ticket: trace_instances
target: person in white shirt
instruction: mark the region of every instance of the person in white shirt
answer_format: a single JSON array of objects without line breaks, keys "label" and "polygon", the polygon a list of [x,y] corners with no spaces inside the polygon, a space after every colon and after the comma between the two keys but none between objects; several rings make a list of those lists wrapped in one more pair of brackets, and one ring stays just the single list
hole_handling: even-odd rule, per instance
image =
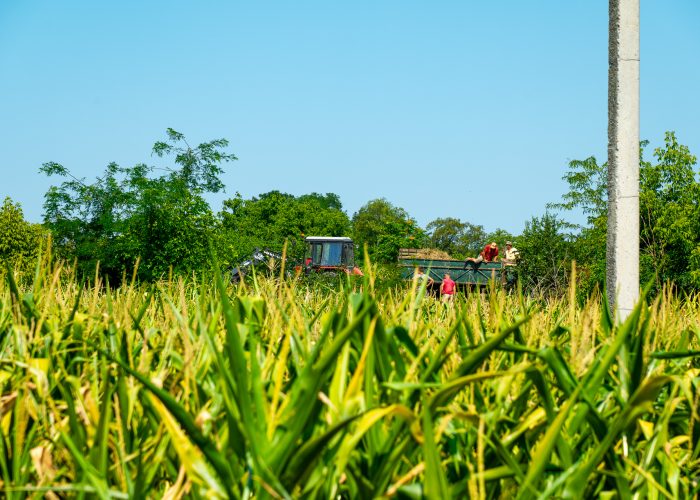
[{"label": "person in white shirt", "polygon": [[507,241],[503,261],[504,268],[503,268],[505,283],[508,288],[512,288],[515,284],[518,278],[517,273],[517,264],[520,257],[518,250],[514,248],[511,241]]},{"label": "person in white shirt", "polygon": [[434,284],[434,280],[428,275],[426,275],[423,271],[421,267],[418,267],[416,271],[416,276],[421,283],[424,280],[426,280],[428,285],[432,285]]},{"label": "person in white shirt", "polygon": [[504,265],[509,266],[513,266],[517,265],[517,262],[519,258],[519,251],[515,248],[513,246],[511,241],[506,241],[506,248],[504,257],[503,261]]}]

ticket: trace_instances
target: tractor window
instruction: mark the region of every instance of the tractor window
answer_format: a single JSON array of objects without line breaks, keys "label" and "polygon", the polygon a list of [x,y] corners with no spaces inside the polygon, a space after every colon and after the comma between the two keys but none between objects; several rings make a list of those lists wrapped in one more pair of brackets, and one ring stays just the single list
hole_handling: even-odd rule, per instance
[{"label": "tractor window", "polygon": [[324,247],[320,244],[313,244],[311,247],[312,250],[311,255],[311,260],[312,258],[311,264],[316,265],[320,265],[321,261],[322,253],[322,247]]},{"label": "tractor window", "polygon": [[345,266],[350,267],[354,267],[354,252],[353,245],[346,243],[343,247],[343,258],[342,262]]},{"label": "tractor window", "polygon": [[321,266],[339,266],[341,263],[342,243],[329,242],[323,244],[323,254],[321,260]]}]

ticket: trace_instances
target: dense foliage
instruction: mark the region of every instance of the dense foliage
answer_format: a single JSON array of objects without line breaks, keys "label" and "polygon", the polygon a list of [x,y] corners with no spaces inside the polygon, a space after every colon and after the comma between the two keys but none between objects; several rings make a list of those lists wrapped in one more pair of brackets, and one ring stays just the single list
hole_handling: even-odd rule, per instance
[{"label": "dense foliage", "polygon": [[[496,241],[503,250],[505,241],[512,240],[522,256],[518,272],[526,292],[562,294],[567,289],[574,261],[579,294],[582,298],[605,286],[607,211],[607,165],[593,157],[571,161],[564,177],[570,187],[558,203],[551,203],[545,215],[532,217],[518,236],[499,229],[489,233],[482,226],[453,217],[436,218],[423,229],[407,211],[382,198],[369,201],[349,218],[338,195],[313,193],[297,196],[275,190],[246,200],[238,194],[224,201],[222,210],[216,214],[207,201],[206,194],[223,190],[222,166],[236,157],[226,151],[227,143],[223,138],[190,147],[183,135],[169,128],[167,141],[154,144],[153,154],[172,159],[173,166],[164,169],[141,164],[128,168],[109,163],[103,175],[92,182],[72,177],[69,170],[56,163],[46,163],[41,170],[46,174],[60,176],[64,181],[46,192],[44,227],[50,231],[57,254],[69,261],[76,259],[81,276],[93,276],[98,262],[102,274],[115,283],[132,274],[138,261],[138,277],[149,282],[172,273],[184,275],[211,268],[210,242],[223,267],[231,267],[248,258],[257,247],[280,252],[287,245],[287,253],[297,262],[304,258],[304,236],[352,236],[357,246],[356,259],[362,263],[365,247],[373,263],[395,264],[399,248],[437,248],[457,259],[476,256],[487,242]],[[652,162],[644,157],[646,142],[642,143],[640,171],[641,283],[654,282],[653,295],[669,282],[685,293],[700,288],[700,186],[696,157],[669,132],[662,147],[655,149]],[[39,227],[23,220],[19,205],[7,199],[2,209],[2,262],[27,270],[33,266],[39,245]],[[581,210],[587,217],[587,223],[576,227],[562,217],[570,210]]]},{"label": "dense foliage", "polygon": [[256,248],[266,248],[281,252],[286,241],[288,245],[288,252],[297,259],[301,259],[305,251],[303,240],[306,235],[347,236],[350,232],[350,220],[343,210],[339,197],[331,193],[324,195],[314,193],[297,197],[277,191],[273,191],[245,201],[238,193],[234,198],[224,201],[224,207],[220,215],[222,232],[221,237],[226,256],[234,261],[244,259]]},{"label": "dense foliage", "polygon": [[483,226],[471,224],[452,217],[438,218],[429,223],[426,228],[430,235],[430,240],[431,246],[445,251],[456,258],[461,258],[474,257],[480,252],[488,238]]},{"label": "dense foliage", "polygon": [[[655,291],[660,290],[664,283],[671,282],[681,290],[688,291],[700,288],[700,179],[696,170],[697,158],[691,154],[687,146],[680,144],[673,132],[667,132],[664,146],[656,149],[653,155],[656,161],[648,161],[643,158],[647,141],[641,144],[640,184],[640,261],[642,282],[655,281]],[[605,251],[607,224],[607,163],[599,164],[593,156],[581,161],[577,160],[570,162],[570,169],[565,177],[571,190],[563,196],[563,201],[551,206],[564,209],[582,209],[588,216],[588,223],[577,236],[575,257],[585,272],[581,285],[587,290],[605,283]]]},{"label": "dense foliage", "polygon": [[573,237],[567,234],[568,225],[551,213],[547,213],[541,217],[534,217],[527,222],[523,232],[515,241],[522,257],[518,266],[518,270],[521,281],[525,289],[537,293],[562,295],[568,287],[569,281],[569,275],[575,255],[576,244]]},{"label": "dense foliage", "polygon": [[[588,224],[575,229],[552,211],[528,221],[521,236],[495,231],[454,218],[435,219],[424,231],[406,211],[384,199],[371,200],[349,219],[335,193],[295,196],[274,190],[247,200],[236,194],[215,214],[205,194],[222,190],[222,164],[235,159],[222,139],[190,147],[182,134],[169,129],[167,142],[157,142],[152,152],[174,162],[165,172],[143,164],[125,168],[112,164],[94,182],[73,178],[67,168],[52,162],[41,169],[64,180],[46,194],[44,227],[25,222],[20,206],[7,198],[0,210],[0,263],[10,271],[0,282],[0,488],[4,498],[293,498],[580,498],[692,498],[700,495],[700,428],[697,409],[700,398],[700,294],[700,193],[694,156],[671,135],[641,167],[642,278],[651,288],[624,324],[615,324],[599,289],[603,283],[606,210],[606,169],[593,158],[571,162],[566,178],[571,189],[552,209],[584,209]],[[418,281],[403,283],[390,265],[401,247],[438,247],[459,258],[476,254],[486,242],[513,239],[522,256],[518,269],[525,294],[492,288],[489,293],[460,294],[450,306],[438,302]],[[351,235],[366,254],[365,277],[260,275],[234,286],[221,279],[211,257],[218,255],[224,268],[258,246],[300,255],[303,235]],[[38,252],[50,231],[57,255]]]},{"label": "dense foliage", "polygon": [[494,291],[489,296],[460,296],[452,306],[443,306],[416,285],[376,293],[370,268],[361,289],[327,293],[300,282],[258,279],[253,290],[180,278],[150,286],[125,283],[115,290],[98,281],[94,288],[82,289],[72,272],[44,265],[31,287],[23,288],[6,279],[0,286],[0,490],[7,499],[75,497],[118,498],[445,498],[692,498],[699,494],[700,442],[697,407],[700,390],[698,351],[700,304],[697,294],[681,302],[669,294],[639,305],[624,325],[614,326],[599,295],[582,304],[562,298],[545,302]]},{"label": "dense foliage", "polygon": [[17,203],[12,202],[11,198],[5,198],[0,209],[0,278],[4,278],[7,269],[17,270],[21,275],[25,275],[34,268],[42,243],[47,244],[46,237],[46,232],[40,225],[27,222],[24,218],[21,206]]},{"label": "dense foliage", "polygon": [[176,272],[185,272],[205,268],[209,253],[209,241],[214,237],[215,217],[203,196],[206,192],[217,192],[224,188],[220,178],[222,163],[235,160],[235,156],[222,151],[229,144],[224,139],[214,140],[191,148],[183,135],[168,128],[168,141],[154,144],[153,152],[159,156],[173,157],[175,166],[159,176],[153,176],[157,168],[143,164],[130,167],[121,167],[114,163],[108,165],[103,175],[92,182],[73,177],[68,169],[54,162],[45,163],[41,170],[48,175],[57,175],[65,179],[59,186],[54,186],[45,194],[45,225],[52,231],[57,251],[66,258],[76,258],[81,272],[88,275],[94,273],[98,261],[103,273],[115,282],[126,272],[130,273],[140,258],[139,274],[146,279],[153,279],[167,274],[171,269]]},{"label": "dense foliage", "polygon": [[352,220],[354,241],[358,244],[363,253],[366,248],[370,258],[377,262],[386,263],[396,262],[400,248],[419,248],[425,245],[427,241],[427,236],[424,230],[420,228],[414,219],[410,217],[404,209],[393,205],[385,199],[381,198],[369,201],[355,213]]}]

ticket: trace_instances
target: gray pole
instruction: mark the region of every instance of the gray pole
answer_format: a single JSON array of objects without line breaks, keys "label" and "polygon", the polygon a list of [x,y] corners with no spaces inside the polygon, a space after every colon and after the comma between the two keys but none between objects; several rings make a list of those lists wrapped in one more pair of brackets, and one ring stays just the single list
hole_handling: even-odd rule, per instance
[{"label": "gray pole", "polygon": [[608,218],[607,241],[607,279],[608,301],[617,311],[617,320],[622,320],[628,316],[639,298],[639,109],[639,0],[609,0],[609,84],[608,107]]}]

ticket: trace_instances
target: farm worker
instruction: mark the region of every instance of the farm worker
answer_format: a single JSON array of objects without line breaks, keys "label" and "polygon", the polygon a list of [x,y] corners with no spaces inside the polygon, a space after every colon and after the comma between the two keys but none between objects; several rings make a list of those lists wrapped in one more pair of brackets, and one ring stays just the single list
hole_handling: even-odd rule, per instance
[{"label": "farm worker", "polygon": [[476,258],[467,258],[465,262],[465,268],[467,267],[467,263],[471,262],[474,267],[478,266],[482,262],[488,263],[496,260],[499,254],[498,247],[496,241],[486,245],[484,248]]},{"label": "farm worker", "polygon": [[504,257],[503,261],[506,266],[513,266],[517,265],[517,262],[520,256],[518,250],[513,246],[511,241],[506,241],[506,248]]},{"label": "farm worker", "polygon": [[423,271],[421,267],[417,267],[416,271],[416,275],[415,275],[419,282],[428,281],[426,282],[430,285],[434,285],[434,280],[428,275],[426,275]]},{"label": "farm worker", "polygon": [[513,287],[517,280],[517,270],[516,268],[519,257],[520,259],[519,251],[515,248],[513,246],[511,241],[506,241],[506,248],[503,261],[505,266],[503,270],[504,273],[505,283],[508,287]]},{"label": "farm worker", "polygon": [[453,301],[454,295],[456,289],[456,285],[454,281],[450,277],[449,273],[445,273],[440,287],[441,297],[442,302],[445,303]]}]

